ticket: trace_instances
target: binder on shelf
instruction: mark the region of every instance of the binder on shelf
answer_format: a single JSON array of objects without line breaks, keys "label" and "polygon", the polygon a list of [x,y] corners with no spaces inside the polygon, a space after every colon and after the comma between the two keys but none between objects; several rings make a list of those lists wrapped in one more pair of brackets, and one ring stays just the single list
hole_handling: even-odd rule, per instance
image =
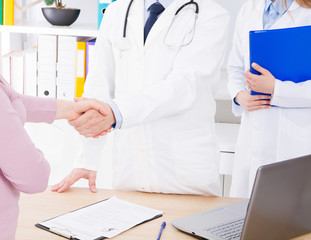
[{"label": "binder on shelf", "polygon": [[48,64],[43,64],[39,62],[38,63],[38,95],[39,97],[43,97],[56,98],[56,62]]},{"label": "binder on shelf", "polygon": [[4,0],[3,5],[3,24],[6,25],[14,25],[14,0]]},{"label": "binder on shelf", "polygon": [[[250,47],[250,64],[254,62],[257,63],[264,68],[270,71],[275,78],[282,81],[291,81],[297,83],[311,79],[311,69],[310,65],[311,53],[311,26],[300,27],[254,31],[250,31],[249,35]],[[260,74],[255,70],[250,66],[250,71],[255,74]],[[252,91],[251,94],[254,95],[263,94]]]},{"label": "binder on shelf", "polygon": [[3,25],[3,0],[0,0],[0,25]]},{"label": "binder on shelf", "polygon": [[3,24],[6,25],[14,25],[22,22],[22,13],[23,9],[22,0],[4,0],[0,0],[1,3],[3,1]]},{"label": "binder on shelf", "polygon": [[116,0],[98,0],[98,29],[100,28],[101,22],[105,11],[109,4],[115,1]]},{"label": "binder on shelf", "polygon": [[57,36],[49,35],[38,35],[38,97],[49,97],[56,98],[56,72],[57,40]]},{"label": "binder on shelf", "polygon": [[57,99],[64,99],[73,100],[75,93],[75,82],[76,48],[76,37],[68,36],[58,36],[58,52],[57,57],[58,55],[57,66]]},{"label": "binder on shelf", "polygon": [[82,95],[84,91],[84,85],[86,77],[86,46],[87,42],[92,40],[94,38],[84,38],[82,39],[77,41],[76,62],[76,74],[75,97],[82,97]]},{"label": "binder on shelf", "polygon": [[23,94],[24,92],[24,52],[22,51],[16,51],[11,57],[11,85],[14,90],[19,93]]},{"label": "binder on shelf", "polygon": [[89,68],[89,66],[93,64],[92,62],[94,58],[95,45],[96,39],[95,39],[88,41],[86,45],[86,79],[88,74]]},{"label": "binder on shelf", "polygon": [[33,96],[37,96],[37,47],[33,47],[24,51],[24,94],[25,94]]}]

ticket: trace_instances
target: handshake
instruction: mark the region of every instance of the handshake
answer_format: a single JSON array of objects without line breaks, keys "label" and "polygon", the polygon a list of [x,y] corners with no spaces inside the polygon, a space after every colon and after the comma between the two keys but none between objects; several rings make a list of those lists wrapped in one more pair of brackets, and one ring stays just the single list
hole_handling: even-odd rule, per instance
[{"label": "handshake", "polygon": [[92,137],[97,138],[111,132],[111,126],[116,122],[114,114],[109,105],[96,99],[78,98],[73,102],[65,100],[57,100],[57,108],[56,115],[55,119],[67,119],[70,125],[71,125],[82,135],[86,137]]}]

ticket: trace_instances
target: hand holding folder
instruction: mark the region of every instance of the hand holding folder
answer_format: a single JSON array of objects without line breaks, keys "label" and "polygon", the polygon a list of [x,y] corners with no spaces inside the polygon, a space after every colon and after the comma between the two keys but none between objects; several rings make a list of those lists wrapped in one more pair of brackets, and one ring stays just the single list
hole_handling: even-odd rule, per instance
[{"label": "hand holding folder", "polygon": [[255,63],[250,64],[254,70],[255,69],[260,74],[254,74],[249,71],[245,72],[246,83],[249,89],[254,90],[254,89],[259,92],[264,93],[264,97],[273,93],[274,91],[274,87],[276,79],[275,78],[268,70]]},{"label": "hand holding folder", "polygon": [[[311,26],[306,26],[302,27],[298,27],[290,28],[256,31],[250,31],[249,35],[250,47],[250,63],[256,63],[270,72],[277,79],[281,81],[291,81],[295,83],[303,82],[311,79],[311,69],[310,65],[311,53]],[[259,75],[260,73],[250,66],[250,72]],[[252,95],[263,94],[252,91]]]}]

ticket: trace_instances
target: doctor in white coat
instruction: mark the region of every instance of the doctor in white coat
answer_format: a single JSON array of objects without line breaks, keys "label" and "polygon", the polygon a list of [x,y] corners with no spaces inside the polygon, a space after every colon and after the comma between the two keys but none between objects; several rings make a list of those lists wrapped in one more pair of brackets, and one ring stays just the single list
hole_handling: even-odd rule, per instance
[{"label": "doctor in white coat", "polygon": [[[311,81],[307,79],[302,83],[296,84],[290,81],[281,81],[277,79],[268,71],[257,64],[253,67],[261,72],[261,76],[254,75],[247,71],[250,67],[249,56],[249,40],[248,36],[250,30],[271,29],[311,25],[311,0],[292,1],[287,0],[288,11],[285,4],[281,5],[279,0],[274,1],[268,0],[252,0],[246,2],[241,9],[237,19],[233,48],[229,58],[228,71],[229,77],[228,88],[233,100],[233,113],[237,116],[242,116],[235,157],[232,184],[230,193],[232,197],[249,197],[251,192],[257,168],[262,165],[297,157],[311,153]],[[270,100],[264,101],[255,101],[259,99],[267,99],[267,96],[251,96],[249,90],[273,94]],[[269,104],[279,106],[273,107],[262,104]],[[270,43],[277,45],[278,41]]]},{"label": "doctor in white coat", "polygon": [[[165,9],[152,27],[144,44],[144,24],[147,20],[149,13],[148,8],[156,1],[148,0],[134,0],[129,8],[130,0],[119,0],[109,5],[106,10],[96,43],[96,56],[86,81],[84,97],[95,98],[109,104],[115,114],[110,120],[96,113],[89,118],[71,123],[85,136],[93,136],[108,128],[104,121],[116,124],[114,134],[113,179],[113,187],[117,189],[135,190],[151,192],[216,195],[220,194],[218,167],[218,156],[219,152],[214,127],[215,102],[213,97],[219,76],[227,39],[228,13],[213,0],[196,0],[198,7],[193,3],[187,5],[175,15],[179,8],[189,0],[175,0],[159,1]],[[91,190],[95,192],[95,180],[101,154],[106,136],[95,139],[87,139],[73,172],[60,183],[54,186],[53,190],[62,192],[80,178],[88,178]]]}]

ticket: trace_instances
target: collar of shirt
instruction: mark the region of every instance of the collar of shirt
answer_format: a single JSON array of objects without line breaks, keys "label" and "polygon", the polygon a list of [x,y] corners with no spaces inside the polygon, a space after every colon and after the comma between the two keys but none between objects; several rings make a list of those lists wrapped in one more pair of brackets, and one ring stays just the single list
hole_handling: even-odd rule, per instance
[{"label": "collar of shirt", "polygon": [[[149,16],[149,12],[148,9],[153,3],[157,2],[157,0],[145,0],[145,4],[144,15],[145,22],[146,22]],[[175,0],[158,0],[159,4],[160,2],[165,9]]]},{"label": "collar of shirt", "polygon": [[[277,0],[274,2],[271,1],[273,0],[265,0],[265,7],[264,12],[266,12],[270,5],[271,3],[272,5],[281,17],[287,10],[286,8],[285,1],[283,0],[281,5],[280,1],[281,3],[281,0]],[[289,8],[293,2],[295,0],[287,0],[287,8]]]}]

